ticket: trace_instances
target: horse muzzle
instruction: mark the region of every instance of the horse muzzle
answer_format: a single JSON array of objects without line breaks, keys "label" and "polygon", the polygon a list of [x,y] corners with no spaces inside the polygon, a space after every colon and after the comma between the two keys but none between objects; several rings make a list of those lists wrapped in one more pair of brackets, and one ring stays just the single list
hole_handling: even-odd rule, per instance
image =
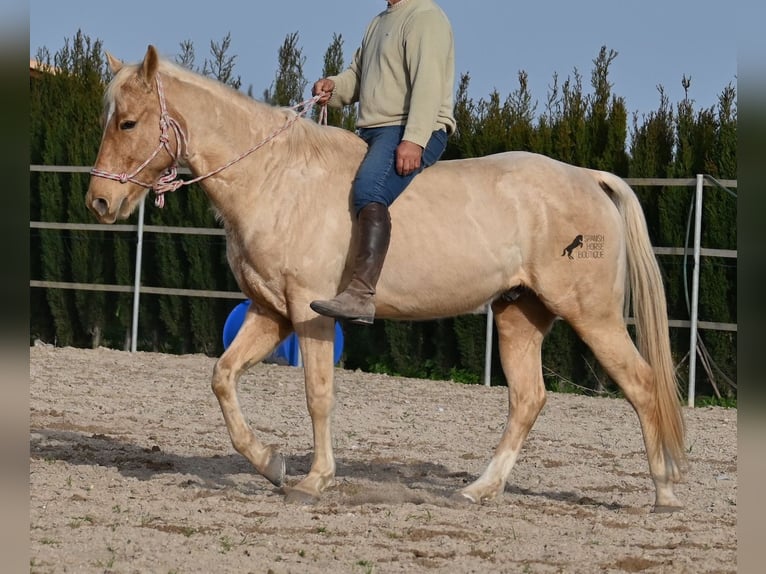
[{"label": "horse muzzle", "polygon": [[86,206],[99,222],[109,224],[114,223],[119,219],[125,219],[129,217],[138,201],[131,200],[134,196],[140,199],[145,191],[134,184],[130,183],[123,184],[94,179],[92,180],[85,198]]}]

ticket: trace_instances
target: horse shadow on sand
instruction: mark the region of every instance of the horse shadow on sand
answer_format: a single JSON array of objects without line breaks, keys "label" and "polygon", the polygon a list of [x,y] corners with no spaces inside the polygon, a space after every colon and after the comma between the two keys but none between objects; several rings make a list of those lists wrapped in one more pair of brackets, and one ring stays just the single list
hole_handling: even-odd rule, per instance
[{"label": "horse shadow on sand", "polygon": [[[239,454],[187,455],[168,452],[156,445],[146,447],[106,434],[54,429],[32,429],[30,440],[30,458],[39,460],[62,461],[72,465],[112,467],[124,476],[143,481],[151,480],[159,475],[179,475],[179,486],[194,486],[214,490],[232,489],[246,495],[282,491],[255,473],[249,462]],[[363,460],[336,456],[336,486],[326,493],[322,499],[346,505],[411,503],[453,507],[461,503],[455,492],[479,477],[468,472],[451,470],[444,465],[423,461],[401,461],[396,459],[371,457]],[[620,504],[594,500],[572,491],[527,489],[510,484],[505,487],[505,495],[538,497],[547,501],[576,505],[597,506],[614,510],[624,508]],[[308,473],[311,462],[311,452],[286,456],[287,485]],[[241,475],[249,475],[253,478],[243,480]]]}]

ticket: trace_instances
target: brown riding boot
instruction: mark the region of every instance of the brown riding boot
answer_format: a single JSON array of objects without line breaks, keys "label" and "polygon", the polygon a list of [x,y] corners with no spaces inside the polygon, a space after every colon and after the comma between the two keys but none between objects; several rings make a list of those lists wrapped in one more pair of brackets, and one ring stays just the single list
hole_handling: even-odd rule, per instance
[{"label": "brown riding boot", "polygon": [[389,245],[391,225],[388,209],[385,205],[378,203],[370,203],[361,210],[358,216],[359,233],[357,254],[355,258],[352,279],[345,290],[329,301],[313,301],[309,306],[315,311],[320,314],[361,324],[373,324],[375,312],[374,298],[377,284]]}]

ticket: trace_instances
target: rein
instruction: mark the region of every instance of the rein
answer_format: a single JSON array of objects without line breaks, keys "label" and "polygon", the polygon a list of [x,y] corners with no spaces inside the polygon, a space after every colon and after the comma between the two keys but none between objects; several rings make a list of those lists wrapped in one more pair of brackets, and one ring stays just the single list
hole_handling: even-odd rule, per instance
[{"label": "rein", "polygon": [[[132,172],[115,173],[99,169],[94,167],[89,174],[93,176],[100,177],[124,183],[131,182],[146,188],[151,188],[155,193],[155,207],[164,208],[164,193],[172,192],[185,185],[190,185],[217,174],[248,156],[289,128],[300,118],[306,116],[323,94],[319,94],[290,108],[297,113],[289,119],[284,124],[260,142],[220,167],[200,176],[190,180],[177,179],[178,155],[183,144],[184,153],[188,153],[188,138],[178,121],[169,114],[166,104],[164,90],[159,73],[155,77],[160,105],[160,130],[159,143],[150,156]],[[140,180],[136,176],[164,149],[173,160],[173,165],[151,184]],[[324,104],[320,109],[319,122],[327,125],[327,108]],[[173,133],[176,141],[176,153],[168,146],[170,129]]]}]

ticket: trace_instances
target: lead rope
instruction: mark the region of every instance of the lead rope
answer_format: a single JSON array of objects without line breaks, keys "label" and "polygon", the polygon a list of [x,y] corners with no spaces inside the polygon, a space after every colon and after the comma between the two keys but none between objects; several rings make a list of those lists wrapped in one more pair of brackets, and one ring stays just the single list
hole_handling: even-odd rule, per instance
[{"label": "lead rope", "polygon": [[[180,124],[168,114],[163,87],[159,74],[156,74],[156,82],[161,111],[160,118],[160,140],[158,145],[150,156],[131,173],[124,172],[119,174],[99,169],[94,167],[91,171],[91,175],[117,181],[121,183],[131,182],[146,188],[151,188],[155,194],[155,206],[163,209],[165,202],[164,195],[186,185],[190,185],[217,174],[245,158],[289,128],[299,119],[307,115],[322,96],[322,93],[289,108],[296,114],[286,120],[284,125],[273,132],[263,140],[224,165],[203,175],[190,180],[177,179],[178,155],[183,144],[184,152],[188,152],[188,139]],[[173,165],[169,168],[153,183],[145,183],[136,177],[157,155],[164,148],[173,160]],[[323,125],[327,125],[327,104],[321,106],[318,122]],[[176,141],[176,153],[169,147],[169,127],[173,131]]]}]

